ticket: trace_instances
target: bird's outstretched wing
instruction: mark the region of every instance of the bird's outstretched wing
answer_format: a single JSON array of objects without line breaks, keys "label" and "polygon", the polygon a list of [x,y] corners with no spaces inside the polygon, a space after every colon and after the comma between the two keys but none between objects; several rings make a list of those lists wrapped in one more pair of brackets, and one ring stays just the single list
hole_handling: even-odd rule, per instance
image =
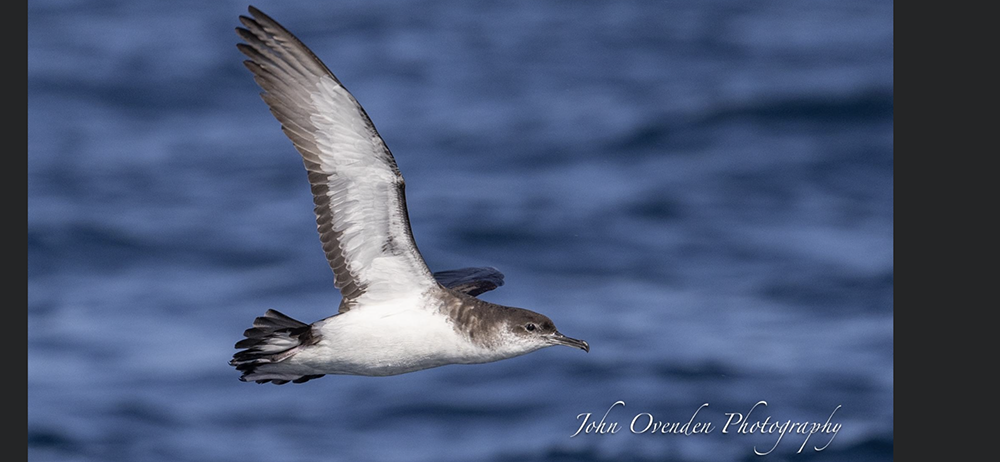
[{"label": "bird's outstretched wing", "polygon": [[504,276],[498,269],[491,267],[471,267],[458,269],[442,271],[433,273],[434,278],[444,287],[471,295],[475,296],[494,289],[504,284]]},{"label": "bird's outstretched wing", "polygon": [[320,240],[335,276],[334,281],[343,298],[339,312],[350,310],[360,299],[373,300],[391,299],[425,289],[436,284],[414,242],[406,210],[403,179],[391,154],[363,108],[321,61],[293,35],[271,18],[252,6],[248,9],[252,17],[240,16],[244,28],[237,28],[237,34],[245,41],[237,46],[248,58],[244,63],[264,91],[262,97],[302,157],[312,188]]}]

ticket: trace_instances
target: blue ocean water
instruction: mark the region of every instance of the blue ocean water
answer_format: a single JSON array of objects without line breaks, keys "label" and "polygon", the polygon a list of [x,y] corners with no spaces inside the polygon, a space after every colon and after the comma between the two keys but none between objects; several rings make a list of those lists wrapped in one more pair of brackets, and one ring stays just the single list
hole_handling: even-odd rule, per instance
[{"label": "blue ocean water", "polygon": [[[28,4],[28,449],[32,461],[143,461],[384,460],[455,461],[758,460],[765,451],[769,460],[891,460],[893,455],[893,8],[891,1],[516,1],[510,2],[416,1],[256,2],[311,47],[365,106],[405,174],[413,233],[432,270],[492,265],[506,273],[506,285],[481,297],[546,313],[568,335],[590,341],[591,353],[556,347],[490,365],[450,366],[387,378],[329,376],[301,385],[242,384],[228,362],[244,328],[270,307],[309,323],[334,313],[339,299],[316,235],[309,188],[299,158],[260,98],[232,33],[245,2],[32,0]],[[653,434],[653,425],[690,422],[711,424],[708,434]]]}]

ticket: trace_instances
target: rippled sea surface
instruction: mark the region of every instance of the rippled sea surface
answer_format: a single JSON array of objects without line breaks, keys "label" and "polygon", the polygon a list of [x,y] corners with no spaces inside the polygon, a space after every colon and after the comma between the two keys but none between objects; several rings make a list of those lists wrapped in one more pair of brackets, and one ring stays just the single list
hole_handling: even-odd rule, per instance
[{"label": "rippled sea surface", "polygon": [[[270,307],[309,323],[334,313],[340,301],[316,234],[311,197],[300,159],[259,97],[232,32],[245,2],[31,0],[28,7],[28,453],[32,461],[565,461],[758,460],[755,450],[774,460],[890,460],[893,455],[893,4],[889,1],[513,1],[332,1],[256,3],[308,44],[365,106],[405,174],[412,230],[431,269],[494,265],[506,274],[506,285],[481,297],[546,313],[565,334],[590,341],[591,353],[558,347],[487,365],[445,367],[386,378],[329,376],[300,385],[242,384],[228,362],[245,327]],[[691,422],[711,425],[707,434],[653,434],[654,425]]]}]

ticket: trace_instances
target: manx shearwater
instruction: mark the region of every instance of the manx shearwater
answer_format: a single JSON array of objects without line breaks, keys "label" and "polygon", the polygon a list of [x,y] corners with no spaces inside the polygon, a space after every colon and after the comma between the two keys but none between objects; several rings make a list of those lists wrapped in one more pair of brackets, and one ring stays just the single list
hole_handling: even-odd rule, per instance
[{"label": "manx shearwater", "polygon": [[404,182],[395,160],[363,108],[311,50],[273,19],[251,6],[236,30],[244,42],[236,45],[249,59],[243,62],[263,90],[262,97],[303,159],[314,198],[316,220],[322,246],[334,274],[334,284],[342,296],[337,314],[307,325],[272,309],[266,312],[245,333],[230,364],[243,373],[239,380],[278,384],[303,382],[329,374],[380,376],[401,374],[444,365],[485,363],[510,358],[558,344],[590,351],[587,342],[563,336],[548,317],[525,309],[496,305],[475,297],[504,283],[502,274],[492,268],[466,268],[432,274],[418,250],[411,232],[404,196]]}]

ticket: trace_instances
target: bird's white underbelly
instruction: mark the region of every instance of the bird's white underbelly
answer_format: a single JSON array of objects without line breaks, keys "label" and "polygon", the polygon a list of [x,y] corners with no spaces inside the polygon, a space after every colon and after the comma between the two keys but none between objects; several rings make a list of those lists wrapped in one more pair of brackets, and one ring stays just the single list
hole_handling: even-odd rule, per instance
[{"label": "bird's white underbelly", "polygon": [[294,357],[294,361],[328,374],[392,375],[454,363],[478,363],[492,360],[490,353],[458,333],[447,316],[434,310],[404,307],[418,305],[411,302],[366,307],[346,312],[323,321],[320,327],[321,340],[317,344],[302,351]]}]

